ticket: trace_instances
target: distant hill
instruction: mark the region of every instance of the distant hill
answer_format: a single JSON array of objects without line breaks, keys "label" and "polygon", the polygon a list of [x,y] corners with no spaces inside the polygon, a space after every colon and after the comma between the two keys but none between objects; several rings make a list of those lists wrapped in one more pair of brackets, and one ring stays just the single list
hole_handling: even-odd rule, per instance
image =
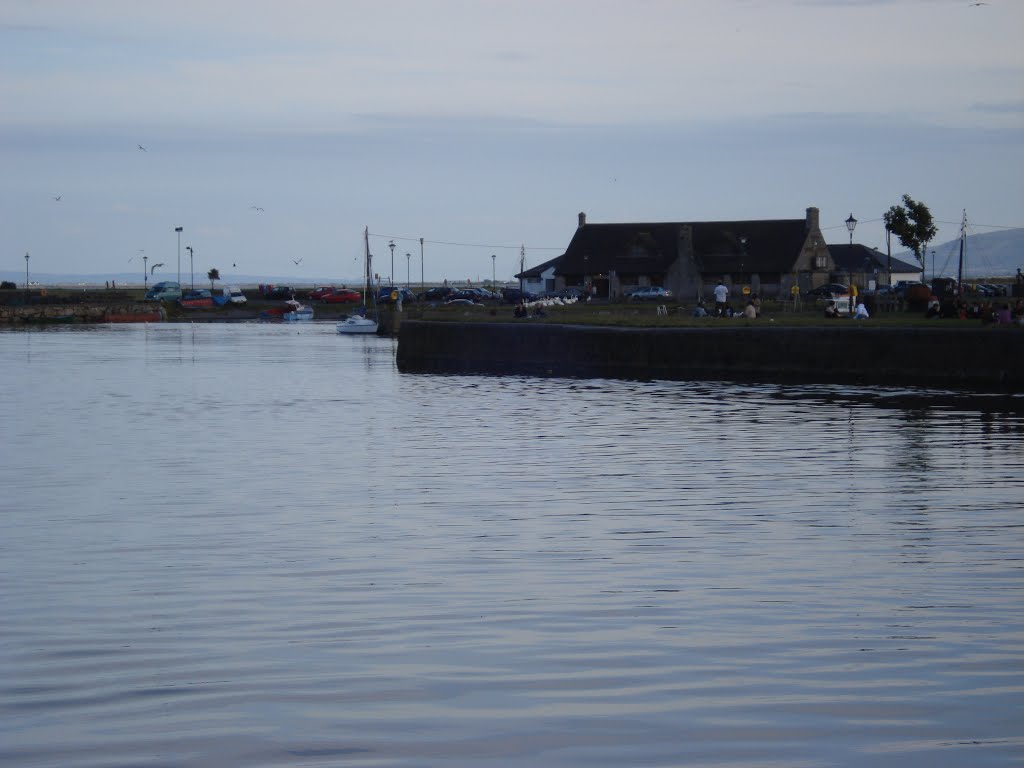
[{"label": "distant hill", "polygon": [[[980,234],[969,234],[966,240],[964,277],[1008,277],[1016,274],[1018,268],[1024,270],[1024,227]],[[942,243],[929,245],[925,273],[928,279],[933,274],[933,260],[932,254],[934,250],[934,270],[940,275],[955,277],[958,272],[960,241],[956,239]],[[904,251],[893,256],[913,264],[916,260],[912,252]]]},{"label": "distant hill", "polygon": [[[77,286],[88,287],[103,286],[112,280],[119,286],[127,287],[140,287],[144,284],[140,273],[108,273],[86,274],[34,272],[30,270],[29,281],[41,285],[73,287]],[[317,279],[274,276],[242,275],[230,275],[216,282],[217,287],[225,285],[254,286],[261,284],[285,285],[303,288],[324,285],[343,285],[359,287],[362,283],[362,277],[348,279],[328,278]],[[0,270],[0,280],[15,282],[19,288],[24,286],[26,272]],[[157,282],[176,279],[174,274],[158,274],[150,279],[148,284],[152,285]],[[195,279],[196,288],[209,288],[210,282],[204,273],[202,277],[197,273]],[[189,277],[183,274],[181,283],[185,286],[189,285]]]}]

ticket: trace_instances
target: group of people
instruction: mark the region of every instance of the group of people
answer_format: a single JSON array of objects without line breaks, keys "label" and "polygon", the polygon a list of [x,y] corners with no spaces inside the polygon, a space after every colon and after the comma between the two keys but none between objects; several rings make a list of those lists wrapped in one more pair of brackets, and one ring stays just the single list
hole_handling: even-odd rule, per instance
[{"label": "group of people", "polygon": [[740,312],[735,311],[729,304],[729,288],[721,280],[714,289],[715,303],[714,309],[709,312],[703,300],[699,301],[692,313],[692,317],[705,317],[709,316],[720,317],[730,317],[741,316],[752,319],[757,318],[761,312],[761,301],[757,293],[750,294],[744,309]]},{"label": "group of people", "polygon": [[979,320],[984,324],[995,324],[1004,325],[1019,324],[1024,325],[1024,299],[1018,299],[1012,306],[1008,301],[1001,304],[997,302],[975,300],[971,302],[959,298],[949,302],[940,302],[938,298],[933,296],[929,301],[924,315],[929,318],[973,319]]},{"label": "group of people", "polygon": [[[824,317],[829,319],[841,317],[837,304],[834,300],[829,300],[824,309]],[[859,301],[855,306],[853,314],[853,318],[862,320],[871,318],[869,312],[863,301]]]}]

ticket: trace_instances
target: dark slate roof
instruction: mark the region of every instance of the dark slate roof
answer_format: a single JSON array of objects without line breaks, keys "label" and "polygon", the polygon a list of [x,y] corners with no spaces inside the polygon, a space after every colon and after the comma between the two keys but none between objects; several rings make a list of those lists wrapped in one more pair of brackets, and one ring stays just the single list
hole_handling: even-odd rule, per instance
[{"label": "dark slate roof", "polygon": [[515,275],[515,279],[523,279],[532,277],[537,278],[541,277],[542,273],[557,263],[563,256],[558,256],[543,263],[530,268],[520,273]]},{"label": "dark slate roof", "polygon": [[[677,257],[677,243],[680,226],[673,223],[636,223],[632,224],[588,224],[578,227],[565,253],[558,262],[556,273],[562,275],[575,275],[603,273],[614,270],[642,273],[665,272]],[[628,256],[634,249],[635,244],[644,255]]]},{"label": "dark slate roof", "polygon": [[558,262],[556,273],[563,275],[595,274],[613,269],[621,272],[640,273],[664,273],[678,257],[679,239],[685,225],[692,227],[694,254],[703,272],[735,273],[740,271],[787,272],[793,268],[807,235],[805,219],[718,222],[687,222],[586,224],[577,229],[565,253]]},{"label": "dark slate roof", "polygon": [[[705,222],[693,224],[694,236],[694,252],[704,272],[737,273],[741,271],[778,272],[788,272],[793,269],[807,237],[806,219],[790,219],[786,220],[764,220],[721,222]],[[747,239],[744,245],[741,238]]]},{"label": "dark slate roof", "polygon": [[[877,271],[884,272],[888,270],[888,256],[876,249],[858,244],[842,244],[838,245],[828,244],[828,249],[836,266],[837,271],[859,273]],[[922,272],[921,266],[892,258],[892,271],[899,273]]]}]

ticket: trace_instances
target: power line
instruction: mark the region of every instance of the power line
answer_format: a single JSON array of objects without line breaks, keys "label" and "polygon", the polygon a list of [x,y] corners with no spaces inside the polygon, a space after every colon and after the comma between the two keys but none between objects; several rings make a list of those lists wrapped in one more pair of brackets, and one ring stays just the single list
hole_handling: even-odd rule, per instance
[{"label": "power line", "polygon": [[[502,245],[445,241],[422,239],[425,244],[443,245],[461,247],[469,247],[491,249],[518,250],[524,246],[519,245]],[[416,237],[400,236],[396,236],[384,234],[368,233],[372,237],[391,240],[402,240],[412,242],[420,242],[420,238]],[[564,251],[564,247],[555,247],[525,246],[529,250]]]}]

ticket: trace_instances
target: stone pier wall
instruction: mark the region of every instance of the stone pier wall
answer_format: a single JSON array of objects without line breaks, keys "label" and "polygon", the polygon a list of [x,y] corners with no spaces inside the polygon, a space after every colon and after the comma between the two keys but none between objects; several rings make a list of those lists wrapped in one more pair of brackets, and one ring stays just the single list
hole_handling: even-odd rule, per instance
[{"label": "stone pier wall", "polygon": [[81,323],[128,322],[160,322],[166,318],[165,312],[160,304],[153,302],[116,301],[107,303],[48,304],[48,303],[13,305],[0,305],[0,325],[26,325],[59,323],[64,322]]},{"label": "stone pier wall", "polygon": [[1024,331],[1017,327],[933,328],[891,329],[851,324],[828,328],[646,329],[514,323],[454,323],[405,320],[400,328],[397,364],[402,372],[482,373],[649,379],[718,379],[924,386],[976,391],[1024,392]]}]

